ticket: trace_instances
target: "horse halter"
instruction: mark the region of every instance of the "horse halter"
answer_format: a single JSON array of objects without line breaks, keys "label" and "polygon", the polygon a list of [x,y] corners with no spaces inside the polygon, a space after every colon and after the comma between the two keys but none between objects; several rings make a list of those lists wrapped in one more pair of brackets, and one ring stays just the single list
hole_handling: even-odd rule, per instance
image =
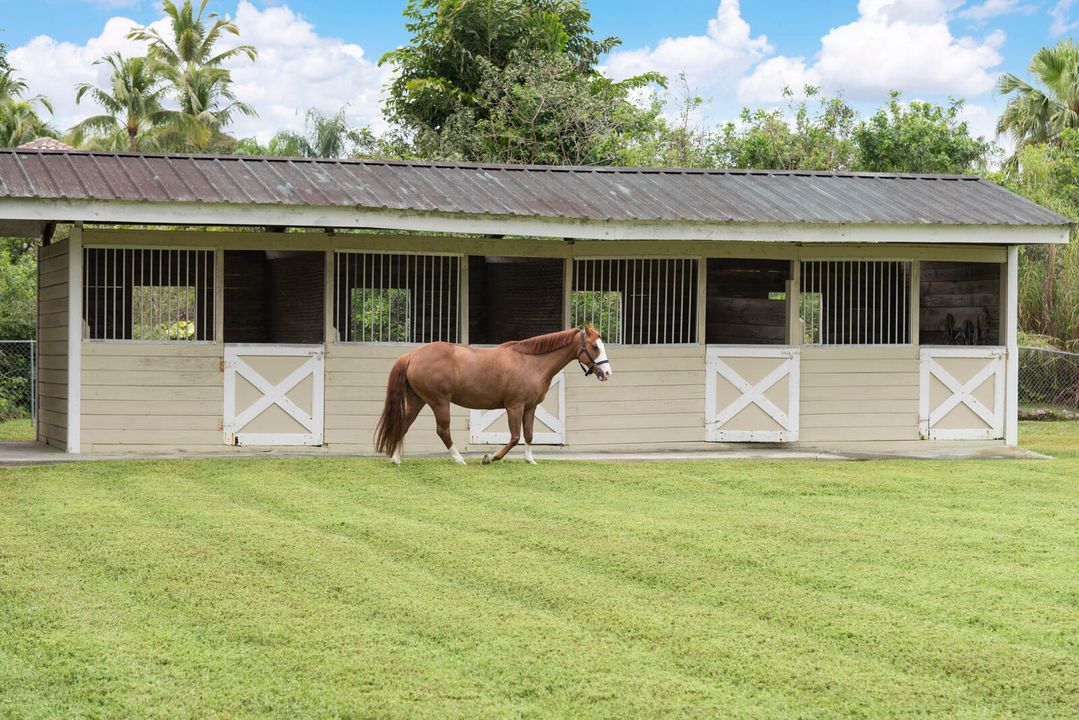
[{"label": "horse halter", "polygon": [[[585,377],[596,373],[597,366],[611,363],[608,359],[597,361],[592,355],[588,349],[586,341],[586,337],[584,329],[580,329],[580,336],[581,348],[577,355],[578,362],[584,372]],[[590,361],[591,365],[587,366],[579,359],[582,351]]]}]

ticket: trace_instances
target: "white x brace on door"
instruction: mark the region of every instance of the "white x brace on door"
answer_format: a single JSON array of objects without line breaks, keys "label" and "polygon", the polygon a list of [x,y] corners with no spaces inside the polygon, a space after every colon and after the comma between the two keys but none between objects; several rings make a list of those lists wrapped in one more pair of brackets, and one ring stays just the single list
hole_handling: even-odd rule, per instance
[{"label": "white x brace on door", "polygon": [[799,349],[786,347],[738,347],[716,346],[707,348],[706,363],[706,390],[705,433],[707,441],[760,442],[797,442],[799,431]]},{"label": "white x brace on door", "polygon": [[320,345],[226,345],[224,349],[224,442],[230,445],[319,445],[323,443],[324,419],[324,347]]},{"label": "white x brace on door", "polygon": [[[533,445],[565,445],[565,374],[561,372],[552,379],[545,401],[536,410],[536,421],[533,439]],[[470,444],[506,444],[510,438],[509,430],[491,430],[492,426],[506,427],[505,409],[469,411]]]},{"label": "white x brace on door", "polygon": [[960,440],[969,439],[998,439],[1003,437],[1005,409],[1005,365],[1006,349],[1001,347],[964,347],[936,348],[922,347],[921,352],[920,417],[920,435],[926,439]]}]

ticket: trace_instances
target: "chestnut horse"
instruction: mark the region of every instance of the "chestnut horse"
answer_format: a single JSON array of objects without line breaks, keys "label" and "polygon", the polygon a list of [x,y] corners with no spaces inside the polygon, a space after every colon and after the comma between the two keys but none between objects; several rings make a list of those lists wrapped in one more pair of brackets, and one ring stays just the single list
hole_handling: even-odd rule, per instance
[{"label": "chestnut horse", "polygon": [[[471,409],[506,409],[511,439],[493,458],[499,460],[518,444],[523,426],[526,462],[534,464],[531,448],[536,408],[542,403],[554,376],[576,359],[588,375],[593,373],[601,382],[609,379],[612,373],[601,335],[590,325],[522,340],[511,341],[492,348],[471,347],[440,342],[427,344],[397,359],[390,372],[385,403],[376,431],[376,449],[399,464],[404,436],[424,406],[430,405],[436,418],[437,432],[456,463],[464,464],[464,459],[454,445],[450,431],[451,403]],[[484,455],[483,464],[492,463],[492,456]]]}]

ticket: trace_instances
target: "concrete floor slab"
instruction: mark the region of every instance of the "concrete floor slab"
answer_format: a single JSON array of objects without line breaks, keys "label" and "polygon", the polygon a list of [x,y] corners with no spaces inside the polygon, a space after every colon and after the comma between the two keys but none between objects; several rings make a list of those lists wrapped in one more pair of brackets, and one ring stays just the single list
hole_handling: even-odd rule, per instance
[{"label": "concrete floor slab", "polygon": [[[561,448],[535,448],[536,460],[634,462],[678,461],[849,461],[895,459],[950,460],[1051,459],[1045,455],[1021,448],[1008,447],[995,443],[963,443],[909,442],[886,447],[874,446],[872,450],[859,451],[848,448],[742,444],[715,446],[703,449],[636,452],[623,450],[608,452],[582,452]],[[321,449],[314,452],[285,448],[276,448],[224,454],[177,453],[107,455],[74,455],[40,443],[26,442],[0,442],[0,466],[38,465],[51,463],[120,460],[210,459],[288,457],[376,457],[371,455],[353,455],[337,454]],[[448,458],[447,453],[424,453],[406,456],[405,460],[420,457]],[[483,453],[465,453],[468,462],[479,463]],[[523,450],[515,450],[507,459],[511,461],[522,460]]]}]

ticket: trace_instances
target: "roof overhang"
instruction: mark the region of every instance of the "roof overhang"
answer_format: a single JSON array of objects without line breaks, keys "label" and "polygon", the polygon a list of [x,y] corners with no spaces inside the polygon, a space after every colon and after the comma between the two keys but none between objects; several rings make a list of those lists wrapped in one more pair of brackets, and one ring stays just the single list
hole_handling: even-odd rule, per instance
[{"label": "roof overhang", "polygon": [[476,215],[375,209],[358,207],[251,204],[218,204],[195,202],[150,202],[0,198],[0,235],[38,236],[47,222],[75,222],[113,224],[208,226],[270,226],[388,230],[489,235],[516,235],[601,240],[691,240],[695,241],[878,244],[887,243],[1012,245],[1068,243],[1071,225],[848,224],[768,223],[743,223],[583,220],[505,215]]}]

